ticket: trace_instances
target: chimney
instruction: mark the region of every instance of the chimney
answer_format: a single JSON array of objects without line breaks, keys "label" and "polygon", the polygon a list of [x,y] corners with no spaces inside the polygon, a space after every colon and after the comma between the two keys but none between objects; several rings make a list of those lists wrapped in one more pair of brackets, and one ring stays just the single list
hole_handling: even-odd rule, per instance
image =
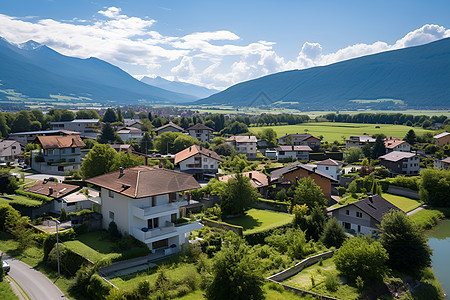
[{"label": "chimney", "polygon": [[189,147],[189,152],[191,152],[191,147]]},{"label": "chimney", "polygon": [[249,178],[252,179],[252,172],[249,172]]},{"label": "chimney", "polygon": [[371,195],[369,195],[369,200],[372,204],[373,202],[373,196]]},{"label": "chimney", "polygon": [[317,167],[313,167],[312,170],[314,173],[316,171]]},{"label": "chimney", "polygon": [[122,177],[124,174],[124,169],[125,168],[121,167],[119,169],[120,172],[119,177]]},{"label": "chimney", "polygon": [[49,195],[53,194],[53,188],[51,187],[49,187]]}]

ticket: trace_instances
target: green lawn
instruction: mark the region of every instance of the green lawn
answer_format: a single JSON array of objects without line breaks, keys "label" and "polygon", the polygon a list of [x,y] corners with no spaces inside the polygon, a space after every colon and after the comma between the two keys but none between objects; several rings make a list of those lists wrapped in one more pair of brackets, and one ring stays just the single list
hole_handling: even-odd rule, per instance
[{"label": "green lawn", "polygon": [[295,216],[279,212],[275,212],[267,210],[255,209],[254,208],[247,211],[245,215],[240,217],[222,220],[226,223],[234,225],[243,226],[244,234],[248,234],[263,230],[270,228],[281,226],[291,222]]},{"label": "green lawn", "polygon": [[[0,197],[0,204],[16,204],[29,207],[38,207],[42,205],[42,201],[31,199],[21,195],[14,195],[12,196],[8,196],[6,197],[10,199],[6,199],[2,197]],[[8,200],[11,199],[13,200]]]},{"label": "green lawn", "polygon": [[438,209],[428,208],[427,209],[423,209],[410,216],[411,219],[415,222],[421,226],[426,229],[430,229],[431,228],[441,219],[445,217],[445,213]]},{"label": "green lawn", "polygon": [[[356,288],[348,285],[343,285],[341,284],[336,292],[331,292],[326,289],[324,282],[327,274],[333,273],[338,274],[338,272],[336,269],[333,258],[323,260],[323,265],[321,266],[317,263],[311,266],[304,269],[300,272],[284,281],[283,282],[284,284],[306,290],[309,290],[320,294],[334,297],[340,299],[358,299],[359,295]],[[315,286],[312,287],[311,275],[314,279]]]},{"label": "green lawn", "polygon": [[384,198],[401,209],[405,212],[409,212],[417,208],[423,204],[418,200],[413,199],[401,196],[385,193],[383,193],[382,196]]},{"label": "green lawn", "polygon": [[142,251],[142,248],[134,247],[120,252],[114,250],[114,243],[110,241],[107,231],[96,231],[94,232],[90,232],[78,235],[77,239],[73,241],[68,241],[64,243],[68,248],[95,263],[105,258],[113,260],[118,260],[124,255],[129,257],[136,252]]},{"label": "green lawn", "polygon": [[5,277],[4,279],[1,283],[0,281],[0,299],[5,300],[14,300],[19,299],[14,293],[9,283]]},{"label": "green lawn", "polygon": [[425,132],[434,132],[416,127],[413,128],[408,126],[384,124],[373,124],[326,122],[320,122],[318,123],[307,123],[296,125],[270,126],[266,127],[249,127],[250,131],[256,134],[266,128],[272,128],[276,132],[278,137],[280,137],[286,134],[299,133],[309,133],[317,137],[321,135],[324,137],[323,141],[332,142],[336,140],[343,142],[342,135],[347,139],[352,135],[372,134],[382,133],[386,135],[394,136],[402,139],[410,129],[414,129],[417,136]]}]

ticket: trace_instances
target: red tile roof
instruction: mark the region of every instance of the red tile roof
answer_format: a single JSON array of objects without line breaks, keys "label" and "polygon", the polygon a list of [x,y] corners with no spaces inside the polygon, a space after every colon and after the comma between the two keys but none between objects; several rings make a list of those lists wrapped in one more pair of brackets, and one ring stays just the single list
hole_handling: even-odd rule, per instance
[{"label": "red tile roof", "polygon": [[197,154],[201,154],[212,158],[217,160],[223,163],[223,159],[215,152],[204,147],[196,145],[194,145],[181,151],[175,154],[175,159],[174,163],[177,164],[182,161],[183,161],[188,158]]},{"label": "red tile roof", "polygon": [[34,142],[40,144],[43,150],[44,149],[51,149],[70,148],[83,147],[86,145],[78,135],[69,135],[67,136],[37,136]]},{"label": "red tile roof", "polygon": [[50,181],[45,183],[41,181],[37,181],[35,185],[24,190],[30,192],[38,194],[43,195],[57,199],[61,198],[78,190],[82,188],[79,186]]},{"label": "red tile roof", "polygon": [[[257,188],[261,187],[268,186],[269,182],[269,177],[264,174],[257,171],[252,171],[248,172],[242,173],[243,176],[248,177],[250,178],[250,182],[253,187]],[[218,178],[219,181],[226,182],[231,178],[236,178],[236,174],[232,174],[230,175],[226,175],[219,177]]]},{"label": "red tile roof", "polygon": [[200,186],[193,176],[180,172],[164,169],[160,169],[147,166],[140,166],[127,169],[124,169],[122,174],[118,171],[113,172],[86,180],[86,182],[93,184],[132,198],[141,198],[189,190],[200,188]]}]

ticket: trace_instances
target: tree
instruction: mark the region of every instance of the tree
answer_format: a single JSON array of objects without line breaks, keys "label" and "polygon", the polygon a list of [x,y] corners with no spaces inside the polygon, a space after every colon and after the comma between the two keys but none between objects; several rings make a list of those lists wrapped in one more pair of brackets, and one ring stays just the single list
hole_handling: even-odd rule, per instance
[{"label": "tree", "polygon": [[122,144],[123,142],[119,135],[113,130],[112,126],[108,123],[106,123],[103,127],[101,133],[98,137],[97,139],[99,143],[105,144],[118,143]]},{"label": "tree", "polygon": [[332,247],[333,246],[337,248],[341,247],[342,243],[347,239],[344,229],[338,222],[336,218],[333,218],[329,219],[325,226],[322,234],[320,239],[323,244],[328,247]]},{"label": "tree", "polygon": [[126,151],[122,151],[117,154],[112,165],[110,169],[110,171],[115,171],[120,169],[120,167],[125,168],[129,168],[141,165],[145,164],[144,163],[143,158],[132,154],[132,153]]},{"label": "tree", "polygon": [[124,120],[121,109],[119,107],[117,110],[117,122],[122,122],[123,124]]},{"label": "tree", "polygon": [[18,185],[16,177],[12,176],[9,172],[5,171],[0,171],[0,193],[4,194],[4,193],[8,194],[12,194],[18,189]]},{"label": "tree", "polygon": [[260,138],[267,141],[269,147],[274,147],[278,144],[277,139],[277,135],[275,131],[271,128],[264,128],[260,134]]},{"label": "tree", "polygon": [[6,232],[10,232],[13,227],[18,223],[21,217],[21,214],[10,205],[8,204],[0,204],[0,231]]},{"label": "tree", "polygon": [[236,154],[237,153],[235,149],[231,146],[225,143],[224,143],[217,145],[213,146],[213,150],[219,155],[226,156],[232,156]]},{"label": "tree", "polygon": [[23,110],[16,114],[16,115],[11,127],[12,132],[22,132],[29,131],[31,123],[30,116],[28,112]]},{"label": "tree", "polygon": [[200,145],[201,143],[200,141],[193,137],[189,135],[181,134],[174,140],[172,148],[173,153],[177,153],[193,145]]},{"label": "tree", "polygon": [[294,191],[294,195],[292,201],[292,205],[299,204],[306,204],[309,208],[318,207],[326,207],[327,201],[320,187],[316,184],[312,178],[308,177],[303,177],[296,182],[296,186]]},{"label": "tree", "polygon": [[252,299],[256,300],[260,299],[264,299],[264,294],[262,288],[264,284],[264,278],[258,268],[259,262],[250,252],[250,247],[246,245],[242,242],[231,243],[225,244],[220,252],[215,255],[212,271],[212,281],[206,290],[206,298],[212,300],[225,300],[230,299],[241,300]]},{"label": "tree", "polygon": [[421,183],[419,189],[420,199],[426,203],[442,207],[450,207],[450,170],[425,169],[420,172],[421,178]]},{"label": "tree", "polygon": [[361,149],[356,147],[350,147],[348,150],[348,152],[345,157],[345,161],[349,163],[358,162],[361,157],[363,153]]},{"label": "tree", "polygon": [[407,133],[404,139],[407,142],[411,145],[414,145],[416,142],[417,138],[415,133],[413,129],[410,129]]},{"label": "tree", "polygon": [[386,262],[388,260],[389,256],[387,252],[383,247],[381,243],[377,241],[370,241],[365,237],[356,237],[345,240],[338,252],[334,256],[335,265],[337,270],[341,272],[346,276],[348,280],[354,282],[359,275],[364,281],[371,280],[380,280],[387,271]]},{"label": "tree", "polygon": [[30,124],[29,130],[32,131],[37,131],[41,130],[42,127],[40,122],[38,121],[32,121]]},{"label": "tree", "polygon": [[83,173],[84,177],[88,178],[98,176],[110,172],[115,160],[117,156],[117,152],[111,148],[109,144],[97,144],[91,149],[84,160],[81,165],[81,169]]},{"label": "tree", "polygon": [[432,251],[427,243],[427,239],[420,227],[416,224],[403,212],[391,210],[391,211],[383,216],[380,229],[380,240],[383,246],[387,251],[389,255],[388,265],[397,270],[408,273],[414,273],[430,265]]},{"label": "tree", "polygon": [[119,121],[117,120],[117,116],[116,114],[112,108],[108,108],[105,113],[102,120],[105,123],[113,123]]},{"label": "tree", "polygon": [[239,173],[238,172],[234,178],[230,178],[227,183],[225,188],[220,195],[222,201],[221,204],[222,211],[226,214],[239,214],[250,208],[251,204],[256,202],[258,199],[260,194],[258,192],[250,183],[250,178],[246,177]]},{"label": "tree", "polygon": [[372,158],[375,159],[382,155],[386,154],[386,149],[384,144],[383,137],[380,135],[378,135],[376,139],[376,141],[372,149]]},{"label": "tree", "polygon": [[7,125],[5,116],[1,113],[0,114],[0,137],[6,138],[7,137],[10,130],[10,129]]},{"label": "tree", "polygon": [[[163,154],[172,153],[176,153],[174,150],[174,143],[175,139],[182,135],[185,136],[183,133],[175,132],[165,132],[160,135],[158,135],[156,139],[154,144],[155,148],[159,153]],[[182,142],[179,143],[182,144]]]},{"label": "tree", "polygon": [[149,149],[153,149],[153,142],[148,132],[146,132],[139,142],[139,151],[144,154],[147,154]]}]

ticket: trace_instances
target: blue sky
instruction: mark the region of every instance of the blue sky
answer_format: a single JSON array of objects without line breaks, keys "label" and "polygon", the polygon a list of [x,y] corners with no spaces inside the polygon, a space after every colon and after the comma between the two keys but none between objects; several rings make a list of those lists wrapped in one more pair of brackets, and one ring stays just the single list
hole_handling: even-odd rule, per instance
[{"label": "blue sky", "polygon": [[20,43],[31,39],[44,44],[66,55],[84,58],[94,56],[107,61],[122,68],[137,78],[144,76],[159,76],[221,89],[236,83],[280,71],[318,66],[369,54],[422,44],[450,36],[450,1],[443,0],[415,1],[280,1],[162,1],[144,0],[122,1],[15,0],[1,2],[0,7],[0,35],[13,43]]}]

